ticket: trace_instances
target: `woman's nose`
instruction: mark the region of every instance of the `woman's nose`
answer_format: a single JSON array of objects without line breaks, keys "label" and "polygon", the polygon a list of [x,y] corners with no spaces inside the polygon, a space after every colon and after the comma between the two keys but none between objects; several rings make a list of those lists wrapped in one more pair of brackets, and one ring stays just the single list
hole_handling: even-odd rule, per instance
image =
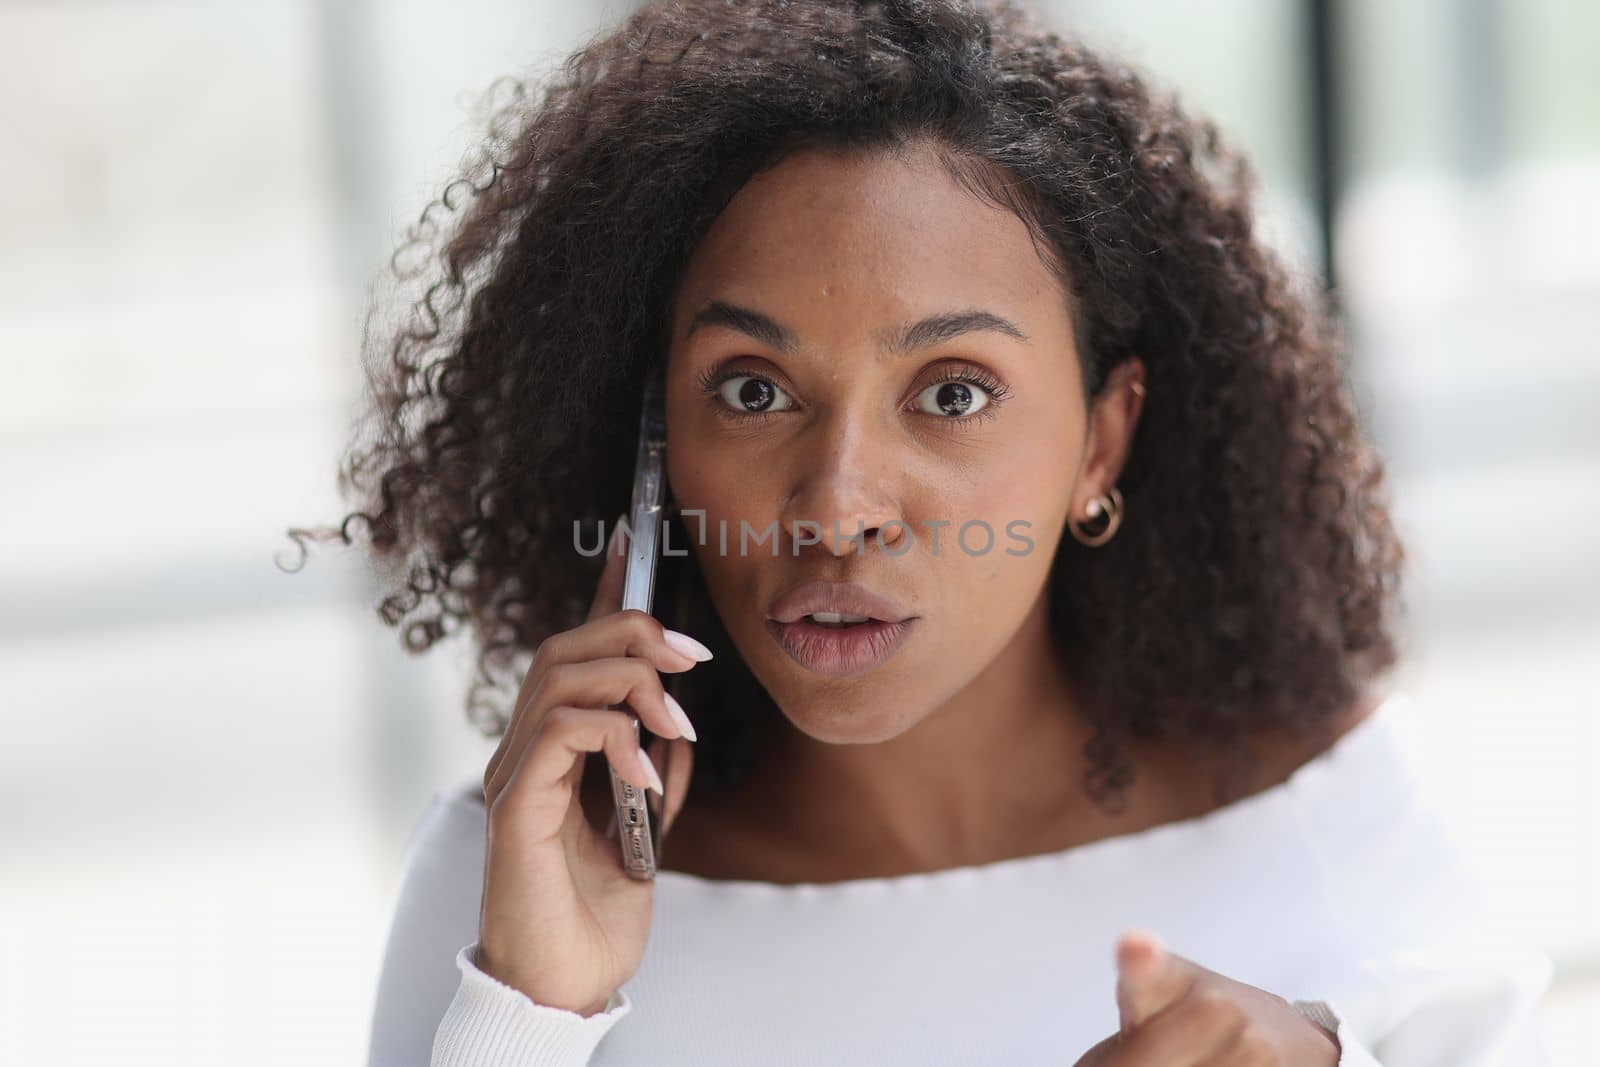
[{"label": "woman's nose", "polygon": [[865,555],[870,546],[878,545],[893,552],[906,534],[906,526],[891,509],[864,505],[857,508],[842,504],[835,507],[797,512],[783,520],[783,536],[790,543],[789,552],[798,556],[807,546],[814,545],[834,556]]},{"label": "woman's nose", "polygon": [[885,443],[870,441],[866,435],[852,431],[824,440],[818,433],[815,448],[797,447],[796,487],[782,512],[781,523],[792,553],[798,554],[807,544],[815,544],[835,556],[866,553],[868,540],[891,550],[904,536],[904,526],[895,497],[894,457]]}]

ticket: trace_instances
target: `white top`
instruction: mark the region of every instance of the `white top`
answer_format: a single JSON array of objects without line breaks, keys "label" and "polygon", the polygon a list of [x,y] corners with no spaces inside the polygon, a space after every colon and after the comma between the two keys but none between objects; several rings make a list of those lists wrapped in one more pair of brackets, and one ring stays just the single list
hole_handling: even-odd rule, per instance
[{"label": "white top", "polygon": [[666,870],[657,872],[653,924],[639,971],[592,1018],[534,1002],[474,967],[487,827],[479,779],[436,794],[412,837],[377,991],[368,1067],[567,1065],[890,1065],[1057,1063],[1067,1066],[1116,1028],[1114,943],[1127,926],[1150,928],[1178,955],[1289,1000],[1324,1001],[1338,1019],[1342,1067],[1549,1067],[1536,1019],[1552,970],[1546,955],[1488,935],[1484,896],[1442,815],[1426,804],[1392,721],[1411,703],[1397,694],[1286,781],[1202,815],[1039,855],[926,873],[801,885],[707,879]]}]

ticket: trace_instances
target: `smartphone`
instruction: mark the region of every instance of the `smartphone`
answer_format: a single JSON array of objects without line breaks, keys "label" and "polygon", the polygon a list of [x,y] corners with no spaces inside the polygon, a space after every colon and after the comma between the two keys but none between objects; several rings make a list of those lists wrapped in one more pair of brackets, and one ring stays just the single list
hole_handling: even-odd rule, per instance
[{"label": "smartphone", "polygon": [[[666,432],[663,377],[658,369],[649,375],[643,394],[635,471],[630,510],[622,608],[652,612],[663,538]],[[633,878],[653,880],[662,846],[662,835],[658,829],[665,823],[665,799],[650,790],[640,789],[616,774],[609,766],[624,870]],[[657,736],[643,726],[635,713],[633,724],[641,746],[647,748]],[[650,753],[666,785],[669,761]]]}]

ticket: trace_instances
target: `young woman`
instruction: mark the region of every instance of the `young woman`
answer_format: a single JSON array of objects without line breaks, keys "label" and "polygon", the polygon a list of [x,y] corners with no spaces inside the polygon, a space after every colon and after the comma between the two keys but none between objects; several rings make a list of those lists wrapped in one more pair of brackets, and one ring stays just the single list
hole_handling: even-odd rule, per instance
[{"label": "young woman", "polygon": [[[1391,724],[1406,698],[1379,685],[1397,658],[1392,616],[1403,555],[1386,512],[1382,468],[1353,413],[1329,310],[1288,275],[1252,229],[1252,171],[1214,130],[1125,68],[1000,3],[680,0],[646,7],[572,57],[559,80],[498,110],[486,161],[441,199],[451,211],[416,319],[395,337],[375,394],[380,430],[349,458],[346,479],[369,495],[363,521],[375,555],[408,569],[383,614],[419,652],[466,623],[482,648],[471,713],[500,743],[481,778],[438,795],[413,838],[377,996],[371,1064],[985,1064],[1453,1067],[1545,1063],[1534,1021],[1549,962],[1488,938],[1476,883],[1408,769]],[[671,555],[656,612],[620,611],[620,556],[593,551],[629,500],[641,388],[656,369],[665,373]],[[627,877],[614,839],[607,765],[638,787],[667,788],[668,832],[654,881]],[[637,746],[633,716],[666,741],[653,762]]]}]

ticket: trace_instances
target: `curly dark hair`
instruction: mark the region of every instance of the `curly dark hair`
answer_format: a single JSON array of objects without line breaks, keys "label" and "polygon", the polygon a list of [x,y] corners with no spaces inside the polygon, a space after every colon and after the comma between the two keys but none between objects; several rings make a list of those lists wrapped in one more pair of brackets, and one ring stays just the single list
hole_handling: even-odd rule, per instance
[{"label": "curly dark hair", "polygon": [[[1149,393],[1120,484],[1128,516],[1116,538],[1096,549],[1063,537],[1050,575],[1051,626],[1092,726],[1086,791],[1110,811],[1132,780],[1130,738],[1181,738],[1218,759],[1217,795],[1225,800],[1251,773],[1250,739],[1263,731],[1324,732],[1398,656],[1390,626],[1404,553],[1390,522],[1382,461],[1364,437],[1342,370],[1343,342],[1330,298],[1297,282],[1251,229],[1255,173],[1208,120],[1193,117],[1145,75],[1045,26],[1010,0],[677,0],[647,5],[573,54],[537,91],[512,78],[490,87],[485,147],[425,210],[390,263],[400,281],[419,284],[410,323],[365,344],[372,403],[339,472],[340,489],[365,503],[335,528],[289,529],[304,555],[307,539],[352,542],[351,523],[367,525],[372,556],[398,584],[378,613],[418,653],[470,622],[480,649],[466,713],[487,736],[499,736],[527,662],[544,638],[584,620],[602,560],[574,552],[575,535],[627,510],[642,377],[665,353],[669,301],[691,250],[743,181],[804,145],[871,151],[920,141],[935,145],[952,178],[1020,216],[1073,301],[1085,393],[1098,397],[1112,368],[1135,355],[1146,364]],[[662,571],[677,625],[712,645],[716,659],[668,682],[698,712],[694,796],[739,782],[780,713],[731,646],[689,553]]]}]

